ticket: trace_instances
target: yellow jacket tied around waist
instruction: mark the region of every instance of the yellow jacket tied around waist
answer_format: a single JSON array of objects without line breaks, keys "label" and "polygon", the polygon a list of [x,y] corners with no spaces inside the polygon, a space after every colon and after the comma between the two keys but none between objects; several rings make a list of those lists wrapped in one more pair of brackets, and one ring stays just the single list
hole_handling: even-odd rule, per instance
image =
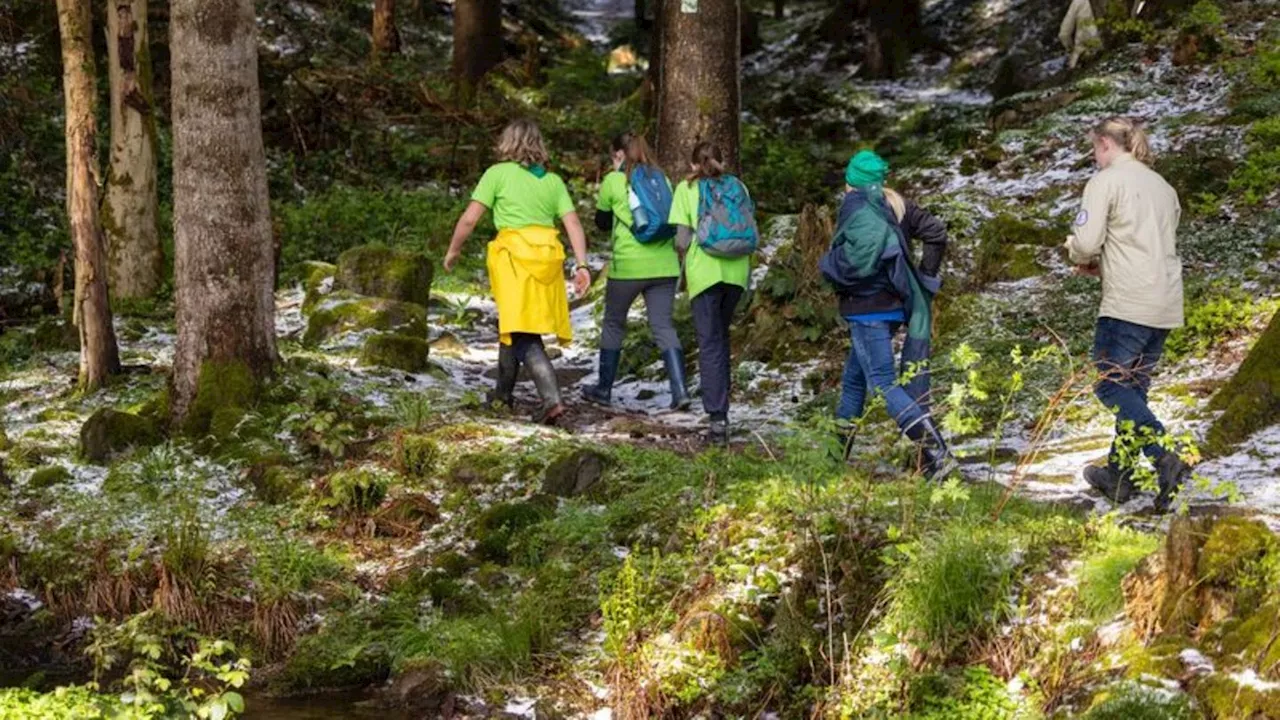
[{"label": "yellow jacket tied around waist", "polygon": [[503,229],[488,246],[487,265],[491,288],[498,309],[500,342],[510,346],[512,333],[527,333],[541,335],[554,334],[562,344],[571,342],[572,334],[564,272],[565,253],[556,228],[532,226],[518,229]]}]

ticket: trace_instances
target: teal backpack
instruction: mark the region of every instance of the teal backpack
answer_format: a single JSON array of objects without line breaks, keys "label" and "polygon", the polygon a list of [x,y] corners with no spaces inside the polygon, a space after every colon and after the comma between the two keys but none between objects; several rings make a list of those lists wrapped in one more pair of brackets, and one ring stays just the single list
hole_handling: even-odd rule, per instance
[{"label": "teal backpack", "polygon": [[759,244],[759,233],[754,215],[755,207],[743,183],[734,176],[725,174],[715,178],[706,178],[699,181],[698,225],[696,229],[697,241],[702,250],[712,256],[723,258],[737,258],[755,254]]}]

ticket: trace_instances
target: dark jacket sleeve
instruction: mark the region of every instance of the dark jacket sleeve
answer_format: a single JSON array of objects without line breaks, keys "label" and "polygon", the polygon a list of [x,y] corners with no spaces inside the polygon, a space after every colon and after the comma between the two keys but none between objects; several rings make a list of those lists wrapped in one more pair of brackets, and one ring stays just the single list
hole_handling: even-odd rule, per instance
[{"label": "dark jacket sleeve", "polygon": [[910,200],[906,200],[905,214],[901,224],[903,230],[909,240],[919,240],[923,246],[922,256],[918,269],[922,275],[935,279],[940,273],[948,242],[947,228],[943,222]]},{"label": "dark jacket sleeve", "polygon": [[612,230],[614,217],[612,211],[596,209],[595,224],[599,230],[608,232]]}]

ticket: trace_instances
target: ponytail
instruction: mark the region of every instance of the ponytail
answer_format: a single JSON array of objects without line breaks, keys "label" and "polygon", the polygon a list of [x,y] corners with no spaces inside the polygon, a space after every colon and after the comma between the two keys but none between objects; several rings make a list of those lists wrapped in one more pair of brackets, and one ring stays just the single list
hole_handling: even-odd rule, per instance
[{"label": "ponytail", "polygon": [[636,166],[653,166],[652,152],[643,135],[624,132],[613,139],[611,145],[613,152],[623,152],[625,157],[622,171],[629,177]]},{"label": "ponytail", "polygon": [[901,194],[890,188],[884,186],[883,191],[884,197],[899,222],[904,219],[906,212],[905,200]]},{"label": "ponytail", "polygon": [[1154,158],[1147,134],[1140,124],[1129,118],[1117,116],[1104,120],[1093,129],[1091,134],[1097,138],[1105,137],[1110,139],[1140,162],[1150,166]]},{"label": "ponytail", "polygon": [[687,178],[690,183],[700,179],[717,178],[725,173],[723,157],[720,148],[711,142],[703,141],[695,145],[691,154],[691,164],[697,166],[697,170]]}]

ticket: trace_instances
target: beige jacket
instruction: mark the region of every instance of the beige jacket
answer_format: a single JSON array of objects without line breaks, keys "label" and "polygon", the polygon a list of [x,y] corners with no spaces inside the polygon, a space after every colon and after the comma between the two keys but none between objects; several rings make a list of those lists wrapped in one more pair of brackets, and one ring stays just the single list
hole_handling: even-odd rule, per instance
[{"label": "beige jacket", "polygon": [[1182,326],[1185,321],[1181,262],[1175,245],[1181,210],[1176,191],[1157,173],[1128,154],[1123,154],[1091,179],[1085,188],[1081,211],[1075,221],[1074,235],[1068,240],[1067,246],[1072,262],[1082,265],[1094,264],[1099,258],[1102,278],[1102,297],[1099,315],[1159,329],[1170,329]]}]

